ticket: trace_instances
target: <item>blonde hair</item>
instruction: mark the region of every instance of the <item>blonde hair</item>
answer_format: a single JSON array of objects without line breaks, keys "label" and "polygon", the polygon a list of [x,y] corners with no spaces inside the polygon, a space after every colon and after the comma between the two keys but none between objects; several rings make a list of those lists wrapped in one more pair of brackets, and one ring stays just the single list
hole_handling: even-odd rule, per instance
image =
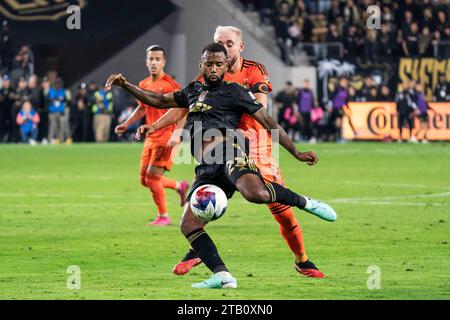
[{"label": "blonde hair", "polygon": [[220,32],[232,32],[236,34],[243,43],[243,37],[242,32],[239,28],[232,26],[220,26],[220,25],[216,27],[214,35],[214,41]]}]

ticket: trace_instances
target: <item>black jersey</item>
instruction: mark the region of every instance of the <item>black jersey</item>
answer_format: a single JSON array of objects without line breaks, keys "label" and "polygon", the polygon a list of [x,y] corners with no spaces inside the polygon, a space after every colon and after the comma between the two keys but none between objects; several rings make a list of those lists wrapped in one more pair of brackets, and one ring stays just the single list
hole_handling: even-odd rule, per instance
[{"label": "black jersey", "polygon": [[203,130],[214,128],[221,130],[226,129],[236,129],[242,115],[247,114],[251,115],[257,112],[262,106],[248,89],[234,82],[224,81],[217,87],[210,87],[205,85],[198,81],[194,81],[181,90],[174,93],[175,100],[180,107],[189,108],[186,126],[190,130],[195,121],[201,121]]},{"label": "black jersey", "polygon": [[[252,115],[262,108],[262,106],[248,89],[234,82],[224,81],[216,87],[207,86],[198,81],[194,81],[181,90],[174,93],[174,99],[180,107],[189,109],[186,125],[187,130],[189,130],[191,138],[191,151],[194,157],[201,162],[199,155],[199,150],[194,150],[195,145],[200,147],[201,144],[195,144],[194,141],[203,141],[204,137],[208,136],[208,140],[212,137],[211,133],[213,129],[221,135],[233,134],[233,138],[236,139],[236,130],[241,118],[243,114],[247,114]],[[241,140],[246,140],[243,136]],[[205,134],[208,129],[209,133]],[[226,159],[220,156],[220,158]]]}]

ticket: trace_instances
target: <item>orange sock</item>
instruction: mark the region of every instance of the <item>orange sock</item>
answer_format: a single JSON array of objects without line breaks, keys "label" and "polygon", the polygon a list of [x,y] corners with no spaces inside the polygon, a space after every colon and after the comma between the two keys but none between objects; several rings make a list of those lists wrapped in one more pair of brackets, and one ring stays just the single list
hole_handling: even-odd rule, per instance
[{"label": "orange sock", "polygon": [[165,191],[163,185],[161,181],[161,176],[153,175],[147,175],[146,180],[146,184],[149,188],[152,194],[153,199],[157,207],[159,215],[160,214],[166,214],[167,212],[167,207],[165,195]]},{"label": "orange sock", "polygon": [[164,188],[176,189],[177,185],[177,181],[172,179],[161,176],[161,181]]},{"label": "orange sock", "polygon": [[301,228],[295,217],[294,213],[291,207],[277,203],[271,203],[269,207],[275,219],[279,224],[281,234],[287,243],[290,249],[298,262],[303,262],[308,260],[305,250],[304,242]]}]

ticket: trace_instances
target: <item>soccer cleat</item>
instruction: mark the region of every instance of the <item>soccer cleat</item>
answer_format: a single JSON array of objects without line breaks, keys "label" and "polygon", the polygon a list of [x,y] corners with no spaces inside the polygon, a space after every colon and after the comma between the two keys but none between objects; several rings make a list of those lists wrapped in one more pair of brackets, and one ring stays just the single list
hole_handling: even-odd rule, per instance
[{"label": "soccer cleat", "polygon": [[233,289],[237,288],[237,282],[236,278],[232,277],[228,272],[224,272],[223,274],[219,274],[222,272],[215,274],[208,279],[202,282],[192,284],[191,287],[196,288],[216,289],[220,289],[231,288]]},{"label": "soccer cleat", "polygon": [[323,278],[326,276],[308,259],[307,261],[303,262],[296,262],[294,266],[297,271],[307,277],[316,278]]},{"label": "soccer cleat", "polygon": [[167,216],[158,216],[154,221],[149,224],[149,226],[165,226],[170,225],[171,221],[169,217]]},{"label": "soccer cleat", "polygon": [[177,275],[184,275],[188,273],[192,268],[198,265],[202,262],[200,258],[194,258],[184,261],[182,261],[175,265],[173,269],[172,270],[173,273]]},{"label": "soccer cleat", "polygon": [[182,180],[180,184],[180,188],[177,191],[180,197],[180,206],[182,206],[185,204],[186,200],[186,196],[187,192],[189,189],[190,185],[188,181],[184,180]]},{"label": "soccer cleat", "polygon": [[323,202],[313,199],[309,197],[305,197],[307,201],[307,203],[304,209],[303,210],[316,216],[327,221],[331,221],[332,222],[336,221],[337,217],[337,215],[333,208],[327,204]]}]

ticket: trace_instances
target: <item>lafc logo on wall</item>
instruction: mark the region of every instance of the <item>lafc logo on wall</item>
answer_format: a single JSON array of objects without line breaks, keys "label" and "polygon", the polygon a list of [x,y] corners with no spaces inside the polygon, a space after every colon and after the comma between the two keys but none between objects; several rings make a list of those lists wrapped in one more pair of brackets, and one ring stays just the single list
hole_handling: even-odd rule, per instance
[{"label": "lafc logo on wall", "polygon": [[72,5],[76,5],[81,9],[87,5],[87,0],[4,0],[0,2],[0,14],[11,20],[22,21],[55,21],[62,17],[67,15],[66,9]]}]

